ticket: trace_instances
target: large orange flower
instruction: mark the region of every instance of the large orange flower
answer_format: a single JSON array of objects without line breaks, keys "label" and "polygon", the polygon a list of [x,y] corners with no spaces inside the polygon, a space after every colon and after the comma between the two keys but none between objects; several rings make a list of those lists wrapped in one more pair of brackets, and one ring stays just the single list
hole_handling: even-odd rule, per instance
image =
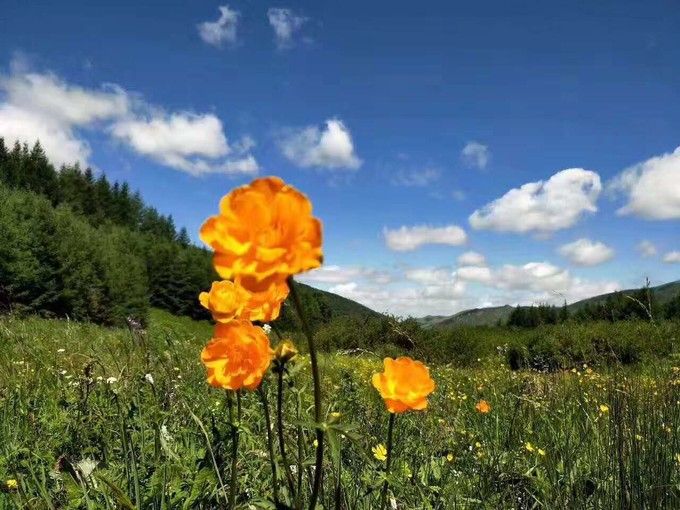
[{"label": "large orange flower", "polygon": [[242,388],[253,390],[259,386],[264,375],[270,364],[272,357],[272,353],[267,336],[262,329],[245,320],[235,320],[228,323],[218,323],[215,328],[214,337],[201,353],[201,359],[207,369],[207,379],[209,384],[215,387],[232,390],[238,390]]},{"label": "large orange flower", "polygon": [[214,264],[217,271],[223,278],[230,279],[240,275],[253,277],[258,282],[271,277],[283,278],[321,266],[322,256],[322,230],[320,221],[312,215],[312,204],[306,196],[277,177],[267,177],[254,180],[251,184],[237,188],[222,198],[219,214],[208,219],[200,229],[200,238],[215,251]]},{"label": "large orange flower", "polygon": [[394,413],[402,413],[409,410],[423,410],[428,406],[427,396],[435,390],[435,384],[429,374],[429,369],[422,363],[407,357],[400,357],[396,359],[384,358],[384,372],[373,374],[372,383],[384,400],[389,412]]},{"label": "large orange flower", "polygon": [[278,318],[282,304],[288,295],[289,289],[285,280],[275,280],[259,282],[238,278],[235,283],[227,280],[213,283],[209,292],[202,292],[199,296],[200,303],[211,312],[216,322],[228,322],[236,318],[246,319],[252,321],[270,322]]}]

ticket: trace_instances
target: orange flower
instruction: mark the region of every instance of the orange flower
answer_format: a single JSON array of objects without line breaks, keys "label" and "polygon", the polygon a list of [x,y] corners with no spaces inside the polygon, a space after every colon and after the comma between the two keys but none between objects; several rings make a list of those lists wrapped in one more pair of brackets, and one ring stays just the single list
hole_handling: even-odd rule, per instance
[{"label": "orange flower", "polygon": [[389,412],[394,413],[402,413],[409,410],[423,410],[428,406],[427,396],[435,390],[435,384],[429,374],[429,369],[421,362],[415,361],[408,357],[400,357],[396,359],[384,358],[384,372],[373,374],[372,383],[384,400]]},{"label": "orange flower", "polygon": [[289,289],[287,283],[283,280],[272,280],[271,282],[249,283],[249,288],[244,287],[245,280],[237,279],[235,283],[227,280],[213,283],[209,292],[202,292],[199,296],[200,303],[211,312],[215,322],[228,322],[234,319],[239,318],[255,321],[270,322],[279,317],[281,305],[288,295]]},{"label": "orange flower", "polygon": [[236,279],[236,283],[249,291],[250,295],[248,302],[244,309],[242,317],[252,321],[271,322],[279,317],[281,306],[289,294],[289,287],[285,280],[280,278],[271,278],[258,282],[252,278],[246,277]]},{"label": "orange flower", "polygon": [[207,379],[209,384],[215,387],[232,390],[237,390],[243,388],[253,390],[258,387],[271,362],[272,354],[268,339],[262,328],[255,326],[247,320],[234,320],[228,323],[218,323],[215,328],[214,337],[201,353],[201,359],[207,369]]},{"label": "orange flower", "polygon": [[320,221],[312,215],[312,204],[306,196],[277,177],[267,177],[254,180],[251,184],[237,188],[222,198],[219,214],[208,219],[200,229],[200,238],[215,250],[214,264],[217,271],[223,278],[230,279],[239,275],[250,276],[259,282],[273,276],[283,278],[321,266],[322,256],[322,230]]},{"label": "orange flower", "polygon": [[478,412],[482,414],[486,414],[490,412],[491,410],[491,405],[485,400],[480,400],[475,406],[475,408]]},{"label": "orange flower", "polygon": [[209,292],[200,292],[199,299],[201,305],[210,311],[215,321],[220,322],[228,322],[240,316],[244,309],[250,298],[250,293],[242,287],[230,281],[218,281],[212,283],[211,288]]}]

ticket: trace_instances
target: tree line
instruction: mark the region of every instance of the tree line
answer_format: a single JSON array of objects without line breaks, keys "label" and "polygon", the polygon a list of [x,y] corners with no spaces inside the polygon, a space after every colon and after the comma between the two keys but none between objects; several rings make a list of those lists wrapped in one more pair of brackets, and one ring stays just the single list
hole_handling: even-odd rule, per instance
[{"label": "tree line", "polygon": [[546,325],[563,323],[570,320],[576,322],[586,322],[597,321],[616,322],[626,320],[680,319],[680,293],[665,303],[660,303],[653,292],[648,288],[642,288],[632,292],[617,292],[609,295],[604,299],[595,300],[591,302],[587,301],[572,312],[565,303],[561,308],[553,305],[541,304],[534,306],[517,306],[511,313],[505,325],[512,327],[533,328]]},{"label": "tree line", "polygon": [[83,170],[77,165],[61,167],[58,172],[49,162],[39,142],[31,147],[17,143],[9,150],[0,137],[0,309],[85,320],[108,325],[120,325],[129,317],[144,321],[150,306],[198,319],[209,318],[195,298],[199,290],[207,288],[216,276],[210,262],[210,253],[191,244],[186,229],[176,230],[172,217],[163,215],[144,203],[138,192],[132,193],[127,183],[110,182],[103,174],[96,178],[90,167]]}]

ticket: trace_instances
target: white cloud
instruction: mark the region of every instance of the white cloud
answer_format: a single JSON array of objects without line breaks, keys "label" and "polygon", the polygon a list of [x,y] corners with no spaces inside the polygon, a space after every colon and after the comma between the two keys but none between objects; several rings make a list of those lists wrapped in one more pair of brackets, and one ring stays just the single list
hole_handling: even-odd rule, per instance
[{"label": "white cloud", "polygon": [[198,32],[201,38],[205,43],[218,47],[222,47],[224,43],[234,44],[237,39],[237,28],[240,15],[238,11],[232,9],[227,5],[218,7],[220,15],[216,22],[203,22],[197,25]]},{"label": "white cloud", "polygon": [[317,126],[309,126],[300,130],[290,132],[280,140],[280,147],[284,156],[293,163],[303,168],[312,167],[331,169],[338,169],[342,168],[356,170],[361,166],[362,162],[356,155],[351,135],[346,126],[338,119],[328,119],[324,130],[320,130]]},{"label": "white cloud", "polygon": [[485,169],[490,159],[491,155],[488,146],[474,141],[472,141],[467,143],[461,152],[461,158],[466,165],[472,167],[480,169]]},{"label": "white cloud", "polygon": [[435,168],[423,168],[425,169],[411,170],[399,170],[392,176],[391,181],[392,184],[397,186],[414,187],[424,187],[429,185],[439,179],[440,175],[440,171]]},{"label": "white cloud", "polygon": [[582,238],[561,246],[558,250],[560,254],[568,259],[574,264],[582,266],[593,266],[603,263],[612,259],[615,253],[613,249],[601,242],[593,241],[586,238]]},{"label": "white cloud", "polygon": [[467,251],[459,256],[457,260],[458,265],[463,266],[482,266],[486,265],[486,260],[484,255],[480,253],[473,251]]},{"label": "white cloud", "polygon": [[404,275],[407,280],[426,285],[436,285],[451,279],[453,274],[451,270],[446,268],[410,268],[405,271]]},{"label": "white cloud", "polygon": [[125,143],[136,152],[164,165],[196,175],[206,173],[253,174],[258,172],[257,160],[249,153],[255,142],[247,135],[230,148],[221,122],[215,115],[184,112],[167,113],[133,96],[117,85],[106,85],[98,89],[88,89],[67,83],[51,73],[31,73],[24,66],[12,65],[12,72],[6,76],[0,75],[0,134],[9,146],[16,140],[31,145],[39,139],[49,160],[57,166],[79,162],[87,166],[92,149],[82,135],[84,130],[95,130],[108,134]]},{"label": "white cloud", "polygon": [[[140,117],[120,120],[113,125],[111,131],[114,137],[126,143],[138,153],[148,157],[164,165],[195,175],[210,173],[239,174],[255,174],[258,170],[258,164],[252,155],[228,159],[216,160],[231,154],[232,150],[227,141],[221,121],[212,114],[196,114],[185,112],[166,115],[157,113],[148,118]],[[239,147],[239,151],[248,150],[253,142],[246,138]]]},{"label": "white cloud", "polygon": [[33,145],[38,139],[51,162],[58,166],[80,162],[87,166],[91,151],[88,143],[79,136],[78,128],[87,128],[127,113],[130,107],[129,95],[117,86],[108,85],[100,89],[86,89],[68,84],[51,73],[40,74],[28,72],[23,69],[16,69],[10,75],[4,76],[0,75],[0,90],[3,98],[0,104],[0,135],[9,146],[17,141]]},{"label": "white cloud", "polygon": [[642,240],[637,246],[637,248],[642,257],[646,258],[656,256],[657,252],[657,248],[653,243],[648,240]]},{"label": "white cloud", "polygon": [[308,20],[306,17],[295,14],[291,9],[285,8],[270,8],[267,12],[268,20],[274,31],[276,44],[278,49],[286,49],[293,46],[294,38],[295,33],[299,31],[304,23]]},{"label": "white cloud", "polygon": [[680,251],[672,251],[665,254],[662,259],[664,263],[680,263]]},{"label": "white cloud", "polygon": [[535,232],[544,234],[573,226],[584,213],[593,213],[597,211],[596,203],[602,187],[599,175],[594,172],[578,168],[561,170],[546,181],[531,182],[509,191],[501,197],[474,212],[468,219],[474,229],[487,229],[520,233]]},{"label": "white cloud", "polygon": [[632,214],[650,220],[664,220],[680,218],[680,146],[674,152],[651,158],[626,170],[608,183],[608,190],[615,194],[620,193],[627,194],[628,203],[617,211],[621,215]]},{"label": "white cloud", "polygon": [[491,282],[494,277],[490,268],[485,266],[469,265],[459,267],[456,271],[456,276],[462,280],[467,281],[487,284]]},{"label": "white cloud", "polygon": [[306,283],[316,283],[339,284],[349,283],[354,280],[361,279],[374,283],[385,284],[389,283],[392,279],[390,274],[385,271],[367,268],[352,266],[325,265],[319,268],[300,275],[299,279]]},{"label": "white cloud", "polygon": [[382,231],[387,245],[391,250],[398,251],[411,251],[416,249],[423,245],[430,244],[439,244],[455,246],[464,244],[467,240],[467,236],[464,230],[460,226],[452,225],[441,227],[432,227],[423,225],[411,227],[403,226],[397,229],[391,230],[386,228]]},{"label": "white cloud", "polygon": [[11,146],[15,141],[32,145],[39,139],[49,160],[56,166],[66,165],[81,162],[86,166],[91,153],[89,145],[77,136],[69,125],[52,121],[36,113],[8,104],[1,104],[0,109],[0,137],[4,138],[6,144]]}]

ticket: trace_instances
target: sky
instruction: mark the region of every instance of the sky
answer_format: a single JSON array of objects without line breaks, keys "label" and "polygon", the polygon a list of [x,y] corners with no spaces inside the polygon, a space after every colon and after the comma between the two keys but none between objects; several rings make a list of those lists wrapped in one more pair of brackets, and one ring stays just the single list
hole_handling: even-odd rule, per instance
[{"label": "sky", "polygon": [[344,2],[192,1],[43,2],[4,0],[0,14],[0,135],[7,140],[40,141],[55,165],[79,162],[139,190],[147,202],[188,229],[197,245],[200,223],[216,212],[220,196],[258,176],[278,175],[308,194],[324,227],[325,266],[299,279],[381,310],[403,316],[445,315],[480,306],[570,302],[605,292],[680,279],[680,6],[674,1],[523,2],[503,1],[453,2]]}]

